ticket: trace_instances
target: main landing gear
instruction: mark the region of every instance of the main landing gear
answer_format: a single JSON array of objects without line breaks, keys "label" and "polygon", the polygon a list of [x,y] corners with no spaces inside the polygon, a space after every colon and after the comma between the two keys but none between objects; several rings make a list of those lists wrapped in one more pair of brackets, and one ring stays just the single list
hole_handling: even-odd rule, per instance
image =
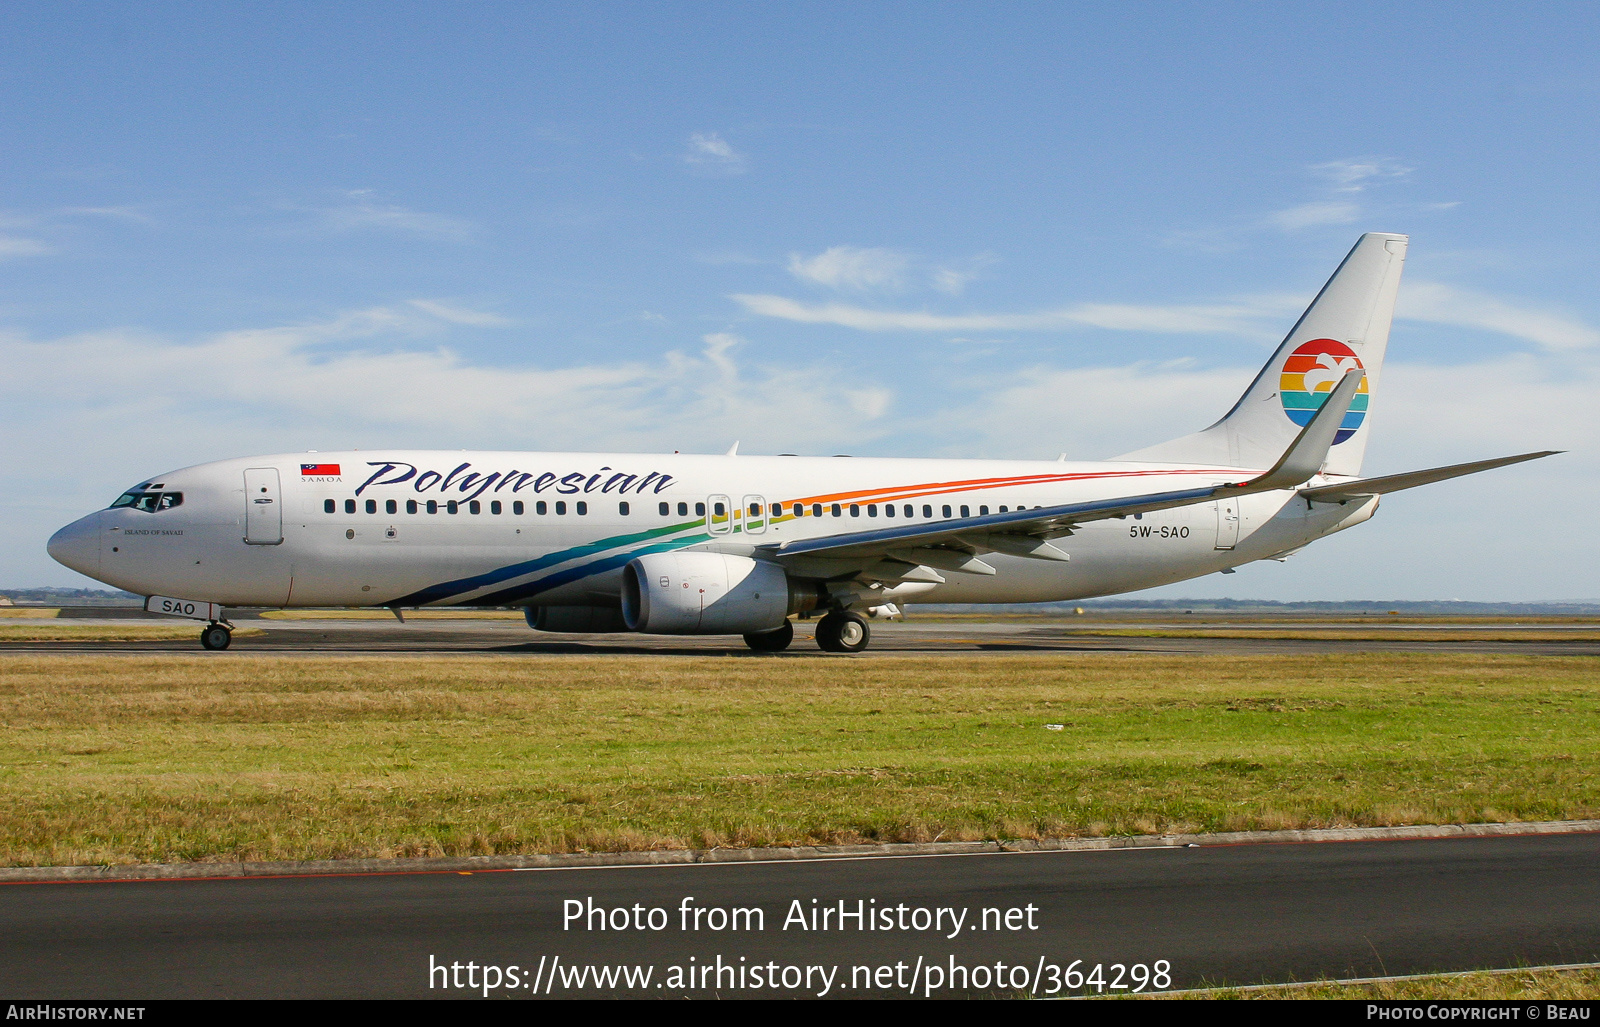
[{"label": "main landing gear", "polygon": [[[870,631],[866,620],[856,613],[848,611],[836,611],[826,615],[817,623],[816,642],[823,651],[852,653],[864,650],[870,641]],[[760,652],[778,652],[786,650],[792,642],[795,634],[792,622],[786,620],[780,628],[769,632],[745,634],[743,639],[751,649]]]},{"label": "main landing gear", "polygon": [[817,624],[816,639],[819,648],[828,652],[860,652],[866,648],[870,639],[870,632],[867,622],[858,614],[848,611],[835,611],[824,616]]},{"label": "main landing gear", "polygon": [[231,642],[231,631],[229,627],[219,622],[214,622],[207,625],[201,632],[200,640],[204,649],[218,651],[227,649]]},{"label": "main landing gear", "polygon": [[760,652],[777,652],[785,650],[792,642],[794,635],[794,627],[791,621],[785,620],[782,626],[775,630],[767,632],[746,634],[744,640],[751,649]]}]

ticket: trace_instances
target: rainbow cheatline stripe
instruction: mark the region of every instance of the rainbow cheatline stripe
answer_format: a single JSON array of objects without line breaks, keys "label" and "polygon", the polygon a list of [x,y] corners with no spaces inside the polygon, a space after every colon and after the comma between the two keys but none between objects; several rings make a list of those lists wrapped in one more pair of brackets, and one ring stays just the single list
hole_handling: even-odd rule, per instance
[{"label": "rainbow cheatline stripe", "polygon": [[[1347,371],[1364,367],[1358,357],[1346,344],[1330,339],[1317,339],[1305,343],[1296,348],[1286,361],[1280,379],[1280,394],[1283,407],[1290,420],[1301,426],[1308,424],[1334,387]],[[1353,436],[1364,420],[1369,401],[1368,380],[1364,374],[1360,385],[1334,439],[1335,446]]]}]

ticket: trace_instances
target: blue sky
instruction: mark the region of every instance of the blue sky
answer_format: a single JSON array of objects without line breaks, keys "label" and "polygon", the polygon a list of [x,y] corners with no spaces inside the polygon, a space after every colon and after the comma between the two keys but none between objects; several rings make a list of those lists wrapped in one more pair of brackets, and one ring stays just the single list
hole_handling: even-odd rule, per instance
[{"label": "blue sky", "polygon": [[1307,598],[1597,598],[1600,543],[1593,538],[1600,375],[1600,179],[1600,7],[1406,4],[12,4],[0,14],[0,386],[11,443],[0,455],[0,585],[80,583],[42,553],[49,531],[157,470],[245,453],[380,446],[683,450],[898,455],[1101,458],[1194,430],[1226,409],[1361,231],[1399,231],[1414,237],[1366,468],[1374,474],[1544,447],[1571,455],[1389,498],[1377,520],[1292,559],[1161,590],[1161,594]]}]

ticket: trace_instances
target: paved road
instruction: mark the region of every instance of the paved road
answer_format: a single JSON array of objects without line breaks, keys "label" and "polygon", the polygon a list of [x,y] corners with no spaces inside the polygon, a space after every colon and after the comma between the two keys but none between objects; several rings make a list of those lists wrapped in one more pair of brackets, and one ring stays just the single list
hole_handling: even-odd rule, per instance
[{"label": "paved road", "polygon": [[[1574,639],[1548,638],[1564,629],[1546,625],[1459,625],[1434,629],[1502,633],[1503,639],[1431,641],[1410,638],[1420,627],[1408,625],[1349,625],[1327,626],[1345,632],[1387,631],[1392,637],[1364,640],[1315,637],[1288,639],[1232,638],[1153,638],[1093,634],[1094,627],[1026,622],[950,622],[945,621],[874,622],[871,649],[855,658],[993,652],[1029,653],[1099,651],[1162,653],[1288,653],[1444,652],[1600,656],[1594,625],[1568,629],[1590,637]],[[227,654],[324,655],[336,653],[528,655],[555,654],[755,655],[738,638],[617,635],[565,635],[534,632],[519,620],[412,620],[402,624],[389,620],[287,620],[249,619],[237,624],[261,633],[238,635]],[[199,652],[197,624],[193,639],[128,642],[0,642],[0,652],[110,653]],[[815,622],[799,622],[795,643],[783,656],[819,654],[812,639]],[[1259,624],[1219,624],[1214,627],[1288,631],[1313,630],[1298,625],[1267,621]],[[1186,629],[1200,626],[1163,624],[1149,628]],[[1115,624],[1123,630],[1144,625]],[[97,624],[77,618],[73,624]]]},{"label": "paved road", "polygon": [[[430,961],[465,964],[514,966],[530,974],[559,956],[561,966],[631,963],[653,968],[643,996],[756,996],[773,991],[736,987],[737,971],[725,972],[721,986],[678,988],[667,982],[672,967],[743,967],[747,986],[757,965],[797,983],[805,967],[835,968],[832,996],[903,996],[914,974],[923,992],[932,978],[914,965],[1002,968],[1011,985],[1028,975],[1051,987],[1050,966],[1170,963],[1174,987],[1226,980],[1237,983],[1600,960],[1600,835],[1280,845],[508,872],[0,886],[0,993],[40,998],[468,996],[429,972]],[[964,909],[969,928],[986,908],[999,911],[996,930],[931,931],[784,930],[793,900],[808,914],[814,908],[905,906],[909,923],[916,909]],[[563,903],[590,898],[601,908],[660,909],[666,930],[562,930]],[[761,908],[765,930],[714,931],[707,913],[698,931],[679,929],[685,896],[699,909]],[[571,989],[557,982],[552,996],[596,995],[624,989]],[[823,991],[824,970],[816,970],[808,991]],[[528,985],[495,994],[531,997]],[[984,992],[982,975],[963,990]]]}]

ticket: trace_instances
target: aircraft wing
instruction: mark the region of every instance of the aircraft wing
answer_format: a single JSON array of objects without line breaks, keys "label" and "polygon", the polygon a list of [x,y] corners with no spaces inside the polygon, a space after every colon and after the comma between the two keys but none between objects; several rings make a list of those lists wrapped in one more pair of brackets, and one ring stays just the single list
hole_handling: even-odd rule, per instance
[{"label": "aircraft wing", "polygon": [[1300,490],[1298,495],[1305,499],[1323,502],[1337,502],[1357,498],[1364,498],[1415,487],[1512,464],[1555,455],[1563,451],[1542,451],[1531,453],[1472,462],[1323,486]]},{"label": "aircraft wing", "polygon": [[1362,378],[1361,371],[1351,371],[1336,385],[1325,402],[1272,468],[1248,481],[1166,492],[1120,497],[981,516],[902,525],[759,547],[759,554],[809,574],[850,573],[850,566],[889,560],[883,576],[912,579],[902,572],[921,566],[980,574],[994,574],[993,568],[975,557],[987,551],[1065,562],[1069,556],[1049,544],[1050,540],[1071,535],[1076,524],[1207,502],[1220,497],[1287,489],[1303,484],[1320,470]]},{"label": "aircraft wing", "polygon": [[996,551],[1044,559],[1067,560],[1067,555],[1049,544],[1049,540],[1072,534],[1074,526],[1083,522],[1204,502],[1236,487],[1226,485],[1050,507],[900,526],[814,538],[761,547],[760,554],[780,562],[793,562],[802,557],[847,561],[889,558],[908,564],[992,574],[993,569],[974,558],[976,553]]}]

